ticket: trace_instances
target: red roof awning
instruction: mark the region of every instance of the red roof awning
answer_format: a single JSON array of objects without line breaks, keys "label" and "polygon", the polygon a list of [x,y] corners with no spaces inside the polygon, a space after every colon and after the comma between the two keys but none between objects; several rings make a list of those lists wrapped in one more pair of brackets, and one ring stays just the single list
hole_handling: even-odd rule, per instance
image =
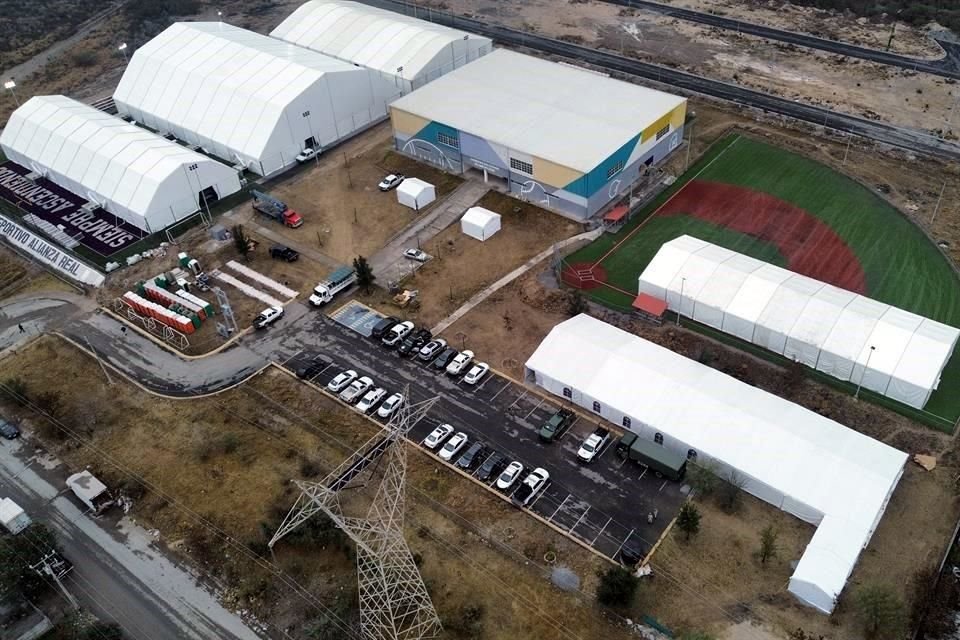
[{"label": "red roof awning", "polygon": [[610,211],[604,215],[603,219],[604,221],[613,223],[622,221],[626,217],[629,210],[628,206],[624,205],[616,206]]},{"label": "red roof awning", "polygon": [[632,305],[635,309],[652,315],[657,317],[661,317],[667,309],[667,302],[646,294],[642,293],[637,296]]}]

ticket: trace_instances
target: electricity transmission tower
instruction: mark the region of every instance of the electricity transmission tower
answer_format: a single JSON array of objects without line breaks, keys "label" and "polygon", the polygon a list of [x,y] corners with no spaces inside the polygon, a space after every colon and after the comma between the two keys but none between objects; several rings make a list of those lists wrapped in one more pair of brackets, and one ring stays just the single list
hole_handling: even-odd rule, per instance
[{"label": "electricity transmission tower", "polygon": [[[359,590],[360,622],[362,635],[371,640],[418,640],[437,637],[442,628],[428,592],[404,537],[403,528],[405,504],[406,458],[405,435],[425,416],[439,398],[435,397],[416,404],[401,406],[382,432],[373,437],[320,482],[295,481],[302,493],[269,543],[271,549],[282,538],[319,512],[323,512],[356,543]],[[379,467],[381,461],[385,462],[383,477],[364,517],[350,517],[345,514],[340,501],[341,493],[370,467]],[[406,389],[403,397],[410,398]]]}]

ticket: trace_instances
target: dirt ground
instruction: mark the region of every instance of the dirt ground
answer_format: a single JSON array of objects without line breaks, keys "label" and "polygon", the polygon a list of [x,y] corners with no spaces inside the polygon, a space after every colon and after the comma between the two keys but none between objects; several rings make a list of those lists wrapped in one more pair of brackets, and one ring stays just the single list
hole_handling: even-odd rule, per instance
[{"label": "dirt ground", "polygon": [[[108,276],[105,286],[97,291],[98,302],[114,311],[114,300],[127,291],[134,290],[138,282],[152,278],[177,266],[177,254],[182,251],[199,260],[204,271],[210,272],[219,269],[249,284],[255,283],[225,266],[228,261],[234,260],[300,293],[303,299],[330,269],[304,255],[294,262],[272,259],[268,253],[273,241],[248,230],[247,235],[258,243],[256,249],[245,260],[239,256],[232,240],[216,241],[210,238],[205,228],[197,227],[178,239],[178,245],[167,245],[165,256],[145,259],[130,267],[124,267]],[[191,292],[213,304],[217,314],[188,337],[190,344],[183,352],[192,355],[206,353],[222,345],[225,340],[217,333],[216,324],[223,321],[214,293],[195,290]],[[232,285],[212,279],[214,283],[227,293],[238,327],[241,331],[249,326],[254,318],[269,305],[247,295]],[[283,303],[288,302],[280,293],[261,285],[254,286]]]},{"label": "dirt ground", "polygon": [[[295,230],[276,225],[276,230],[294,242],[305,242],[339,262],[349,263],[358,255],[369,256],[382,247],[395,235],[416,219],[416,212],[398,203],[396,192],[379,192],[377,185],[386,174],[399,171],[410,177],[417,177],[436,186],[438,200],[461,184],[461,179],[403,157],[392,150],[392,135],[389,123],[383,123],[321,158],[320,163],[296,172],[292,178],[282,180],[275,186],[269,186],[267,190],[304,216],[304,224]],[[428,206],[420,215],[430,211]]]},{"label": "dirt ground", "polygon": [[[891,24],[871,21],[865,18],[857,18],[840,12],[793,5],[788,2],[776,2],[757,0],[669,0],[666,4],[714,14],[767,26],[814,35],[818,37],[846,42],[876,49],[886,49],[891,30]],[[943,50],[927,33],[937,25],[930,25],[928,29],[919,29],[897,21],[890,51],[920,58],[937,59],[943,56]]]},{"label": "dirt ground", "polygon": [[[764,40],[644,11],[599,2],[579,1],[563,3],[563,11],[556,11],[557,3],[552,0],[509,1],[489,0],[431,0],[425,4],[448,7],[452,11],[589,46],[600,47],[659,64],[753,88],[800,101],[905,126],[941,132],[948,138],[960,133],[960,115],[952,111],[959,94],[955,82],[937,77]],[[862,37],[878,29],[842,15],[821,20],[825,27],[846,37],[848,31]],[[922,33],[903,24],[897,35],[912,48],[923,40]],[[791,22],[792,13],[817,15],[813,10],[782,11],[784,23]],[[780,14],[779,4],[770,13]],[[811,24],[805,17],[799,24]]]},{"label": "dirt ground", "polygon": [[443,319],[484,287],[494,282],[547,248],[554,242],[571,236],[583,230],[580,225],[557,215],[497,192],[488,192],[477,204],[501,214],[502,230],[484,243],[463,235],[458,224],[452,225],[422,246],[423,250],[434,257],[404,283],[405,288],[419,290],[420,309],[399,309],[385,291],[379,290],[370,296],[360,298],[382,310],[411,320],[428,328]]},{"label": "dirt ground", "polygon": [[[240,388],[212,398],[173,402],[147,395],[124,381],[108,387],[91,359],[56,338],[46,337],[5,360],[3,366],[26,380],[29,395],[44,389],[60,393],[60,412],[96,450],[64,438],[52,427],[34,421],[25,410],[4,404],[6,412],[26,426],[29,443],[39,439],[75,469],[89,464],[108,484],[134,498],[133,517],[159,530],[159,540],[228,583],[227,602],[299,637],[297,630],[316,612],[272,577],[269,570],[248,561],[195,519],[203,517],[251,551],[266,555],[265,541],[296,498],[290,478],[316,479],[377,430],[370,423],[278,370],[270,371]],[[439,464],[410,446],[407,533],[412,550],[421,556],[421,569],[450,637],[516,638],[539,637],[628,638],[617,615],[598,615],[592,602],[596,570],[609,565]],[[293,537],[277,546],[275,559],[289,577],[346,616],[355,608],[355,576],[352,558],[335,536],[323,549]],[[548,585],[545,552],[557,554],[556,564],[569,567],[583,579],[578,592],[563,593]],[[131,471],[150,483],[146,489],[125,471]],[[122,470],[105,461],[106,453]]]},{"label": "dirt ground", "polygon": [[52,275],[34,262],[25,260],[4,244],[0,243],[0,299],[41,291],[63,291],[78,294],[78,289]]},{"label": "dirt ground", "polygon": [[[799,626],[830,638],[859,637],[850,597],[860,585],[880,582],[892,585],[905,596],[911,576],[919,567],[939,563],[960,511],[954,479],[960,469],[960,447],[955,440],[874,405],[860,402],[807,379],[792,385],[784,371],[675,326],[656,328],[630,321],[596,307],[592,313],[693,359],[706,353],[710,365],[754,385],[777,394],[909,453],[927,453],[938,457],[940,467],[928,473],[910,462],[884,517],[856,568],[835,614],[829,618],[813,614],[785,591],[790,561],[797,558],[813,530],[771,506],[748,497],[744,509],[734,517],[725,515],[710,502],[700,505],[703,513],[702,533],[688,545],[672,540],[653,557],[654,570],[682,578],[683,589],[674,580],[657,578],[641,594],[636,611],[652,614],[675,630],[697,624],[732,634],[728,637],[756,638],[751,629],[730,629],[737,621],[758,624],[780,637]],[[542,284],[551,281],[543,266],[501,290],[449,328],[448,333],[462,331],[471,335],[471,346],[491,364],[516,377],[522,376],[523,363],[555,324],[567,317],[567,295]],[[771,566],[761,569],[753,558],[761,528],[771,522],[781,534],[782,556]]]}]

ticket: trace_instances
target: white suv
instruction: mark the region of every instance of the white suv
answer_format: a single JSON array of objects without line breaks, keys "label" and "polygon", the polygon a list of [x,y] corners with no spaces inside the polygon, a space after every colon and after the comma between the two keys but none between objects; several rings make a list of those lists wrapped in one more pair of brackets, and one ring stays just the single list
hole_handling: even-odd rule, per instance
[{"label": "white suv", "polygon": [[458,375],[465,370],[467,366],[471,363],[474,357],[474,353],[469,350],[464,350],[456,355],[446,368],[446,373],[450,375]]}]

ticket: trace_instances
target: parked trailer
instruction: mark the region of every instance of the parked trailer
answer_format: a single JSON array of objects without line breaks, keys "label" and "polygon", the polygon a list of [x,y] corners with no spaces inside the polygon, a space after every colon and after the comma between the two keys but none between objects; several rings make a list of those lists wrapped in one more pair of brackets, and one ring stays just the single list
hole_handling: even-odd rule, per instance
[{"label": "parked trailer", "polygon": [[357,281],[357,275],[354,269],[348,266],[344,266],[336,269],[323,281],[314,288],[313,293],[308,300],[315,306],[321,306],[331,301],[336,294],[348,288]]},{"label": "parked trailer", "polygon": [[621,438],[617,445],[617,453],[622,457],[628,458],[637,463],[646,466],[659,476],[675,481],[679,481],[684,477],[686,470],[686,458],[654,442],[638,437],[635,433],[627,432]]},{"label": "parked trailer", "polygon": [[32,522],[29,516],[19,505],[9,498],[2,498],[0,501],[0,522],[9,533],[16,535],[28,527]]},{"label": "parked trailer", "polygon": [[253,197],[253,208],[257,211],[283,224],[288,227],[295,228],[300,227],[303,223],[302,217],[295,211],[288,207],[285,203],[270,195],[259,191],[254,190],[250,192]]}]

